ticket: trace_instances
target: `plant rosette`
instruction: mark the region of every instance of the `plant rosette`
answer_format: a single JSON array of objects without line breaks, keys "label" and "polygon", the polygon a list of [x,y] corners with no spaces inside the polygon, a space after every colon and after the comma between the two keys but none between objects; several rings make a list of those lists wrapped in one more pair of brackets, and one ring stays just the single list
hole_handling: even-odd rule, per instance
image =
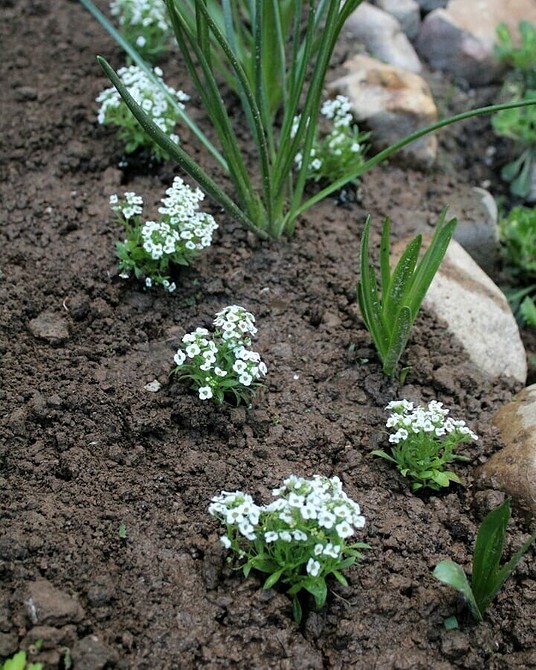
[{"label": "plant rosette", "polygon": [[426,409],[420,406],[415,407],[413,403],[406,400],[391,401],[385,409],[393,411],[386,422],[386,427],[392,430],[389,441],[393,446],[389,455],[384,450],[375,450],[371,453],[395,463],[401,475],[411,480],[411,489],[415,491],[425,488],[436,490],[449,486],[451,482],[461,483],[459,478],[455,473],[445,470],[445,465],[454,461],[470,461],[468,457],[454,453],[454,449],[460,444],[478,440],[477,435],[467,427],[465,421],[450,418],[448,409],[444,408],[441,402],[431,401]]},{"label": "plant rosette", "polygon": [[171,264],[187,266],[196,260],[200,252],[211,245],[213,233],[219,227],[212,216],[199,210],[199,204],[205,197],[199,188],[192,189],[179,177],[175,177],[172,186],[167,189],[158,211],[161,216],[159,221],[142,221],[143,205],[143,198],[133,192],[125,193],[122,200],[116,194],[110,197],[111,207],[118,215],[127,232],[127,238],[116,245],[121,278],[129,278],[133,273],[137,279],[144,280],[146,287],[160,285],[170,292],[176,290],[176,284],[172,282],[169,273]]},{"label": "plant rosette", "polygon": [[145,59],[151,62],[164,52],[170,37],[173,33],[163,0],[113,0],[110,4],[110,15],[117,17],[121,32],[127,41],[134,46]]},{"label": "plant rosette", "polygon": [[[308,164],[307,179],[316,181],[325,180],[334,181],[342,177],[354,167],[360,164],[364,164],[365,143],[371,133],[360,132],[350,112],[351,107],[349,99],[341,94],[332,99],[325,101],[320,109],[320,113],[331,125],[330,131],[322,137],[318,134],[313,143]],[[299,127],[300,116],[294,118],[291,137],[294,137]],[[300,169],[302,164],[302,154],[298,153],[295,157],[296,168]]]},{"label": "plant rosette", "polygon": [[[160,81],[165,91],[155,85],[146,73],[137,66],[122,67],[117,73],[133,98],[159,128],[175,142],[179,143],[179,137],[173,132],[179,117],[175,109],[165,93],[177,99],[179,108],[184,111],[184,103],[190,99],[188,95],[181,91],[177,91],[163,82],[163,72],[157,66],[154,70],[154,74]],[[96,100],[101,105],[98,114],[98,122],[103,125],[114,125],[118,127],[117,137],[125,144],[125,153],[131,153],[141,148],[150,150],[155,159],[160,161],[168,158],[167,152],[154,142],[137,121],[114,86],[101,92]]]},{"label": "plant rosette", "polygon": [[255,318],[241,306],[231,305],[218,312],[213,322],[215,329],[213,333],[204,328],[198,328],[182,338],[183,348],[178,349],[174,357],[176,365],[172,373],[184,380],[189,380],[201,400],[211,400],[220,405],[232,395],[237,404],[242,402],[249,403],[254,392],[260,385],[268,370],[259,353],[250,349],[251,339],[256,335]]},{"label": "plant rosette", "polygon": [[269,574],[263,588],[271,588],[280,582],[292,598],[294,618],[301,621],[302,613],[298,595],[302,589],[312,594],[318,609],[324,605],[327,597],[326,579],[332,574],[343,586],[348,584],[342,572],[362,556],[360,550],[370,548],[367,544],[348,540],[366,524],[359,505],[347,496],[338,477],[329,478],[316,475],[310,480],[291,475],[281,487],[271,491],[276,500],[265,506],[257,506],[250,495],[240,492],[223,492],[212,499],[209,512],[226,526],[226,533],[220,539],[225,548],[231,550],[244,562],[242,569],[246,578],[253,569]]}]

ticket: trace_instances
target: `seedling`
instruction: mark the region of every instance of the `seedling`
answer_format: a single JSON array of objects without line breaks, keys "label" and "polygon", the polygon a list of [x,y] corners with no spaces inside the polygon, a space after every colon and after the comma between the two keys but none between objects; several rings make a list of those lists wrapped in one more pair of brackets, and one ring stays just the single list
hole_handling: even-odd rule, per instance
[{"label": "seedling", "polygon": [[397,365],[405,349],[414,322],[418,314],[423,300],[445,254],[457,222],[456,218],[446,221],[446,209],[437,222],[434,237],[419,263],[418,261],[423,236],[418,235],[406,248],[393,271],[390,267],[390,220],[386,219],[383,226],[380,249],[380,275],[379,286],[370,257],[369,245],[370,217],[366,221],[361,243],[360,280],[357,285],[357,294],[362,317],[374,343],[383,366],[384,373],[391,377],[395,375]]},{"label": "seedling", "polygon": [[19,651],[10,659],[5,660],[0,666],[0,670],[42,670],[44,664],[40,663],[27,663],[27,656],[25,651]]},{"label": "seedling", "polygon": [[467,602],[471,613],[476,621],[481,622],[486,610],[506,580],[513,571],[536,538],[536,531],[529,538],[507,563],[500,566],[506,534],[506,530],[511,515],[510,504],[507,499],[503,504],[488,513],[482,522],[477,535],[473,558],[471,582],[469,582],[463,568],[458,564],[450,560],[443,560],[436,567],[433,574],[436,578],[459,591]]}]

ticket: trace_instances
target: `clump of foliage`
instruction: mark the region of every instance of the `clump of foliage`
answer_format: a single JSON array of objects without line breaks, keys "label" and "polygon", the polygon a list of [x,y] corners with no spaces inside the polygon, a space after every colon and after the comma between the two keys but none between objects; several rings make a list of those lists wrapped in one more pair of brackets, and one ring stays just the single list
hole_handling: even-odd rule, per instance
[{"label": "clump of foliage", "polygon": [[374,450],[372,454],[383,458],[395,464],[401,475],[409,479],[413,492],[425,488],[436,490],[449,486],[451,482],[461,483],[459,477],[453,472],[446,470],[445,466],[454,461],[469,461],[467,457],[453,452],[460,444],[477,440],[478,436],[467,427],[465,421],[450,418],[448,409],[444,408],[441,402],[431,401],[426,408],[419,406],[415,407],[413,403],[406,400],[389,402],[386,409],[393,411],[385,424],[392,432],[388,441],[393,445],[389,454],[382,450]]},{"label": "clump of foliage", "polygon": [[121,33],[130,44],[136,47],[142,57],[152,63],[166,50],[172,31],[164,1],[162,0],[113,0],[110,4],[110,11],[113,17],[117,17]]},{"label": "clump of foliage", "polygon": [[503,504],[488,513],[482,522],[478,532],[473,556],[471,582],[470,583],[462,567],[458,564],[450,560],[443,560],[436,567],[433,574],[436,578],[459,591],[467,602],[471,613],[476,621],[481,622],[486,610],[498,592],[536,538],[535,531],[510,560],[501,566],[501,561],[506,535],[506,530],[511,515],[510,504],[507,499]]},{"label": "clump of foliage", "polygon": [[500,237],[502,242],[508,268],[520,283],[522,288],[505,291],[514,312],[521,322],[536,327],[536,231],[536,208],[531,208],[519,206],[512,209],[507,216],[500,217],[499,225]]},{"label": "clump of foliage", "polygon": [[[492,125],[497,135],[505,137],[513,141],[515,153],[519,156],[501,169],[501,177],[510,184],[511,194],[527,199],[531,191],[531,181],[536,165],[536,107],[528,107],[503,110],[492,118]],[[536,27],[527,21],[520,21],[518,28],[521,39],[520,44],[516,44],[510,30],[506,24],[500,24],[497,29],[496,56],[512,69],[503,87],[502,98],[509,100],[517,100],[536,97]]]},{"label": "clump of foliage", "polygon": [[205,198],[199,188],[193,189],[177,176],[162,201],[159,210],[160,217],[158,221],[142,221],[143,203],[142,197],[132,192],[126,192],[121,200],[116,194],[111,196],[110,201],[112,208],[118,215],[127,232],[126,240],[116,244],[122,278],[129,278],[132,274],[138,279],[144,280],[146,286],[160,285],[170,292],[174,291],[176,287],[170,276],[170,269],[173,264],[187,266],[196,260],[202,250],[211,245],[213,233],[218,227],[212,215],[199,211],[199,203]]},{"label": "clump of foliage", "polygon": [[437,223],[433,239],[419,262],[419,254],[422,243],[422,236],[418,235],[405,249],[394,269],[390,269],[390,223],[388,219],[384,222],[380,248],[380,273],[379,284],[370,257],[369,246],[370,218],[367,219],[361,241],[360,279],[357,285],[357,293],[361,314],[383,364],[383,372],[391,377],[395,375],[397,365],[408,341],[413,324],[419,312],[421,304],[445,254],[456,225],[457,219],[446,220],[446,209]]},{"label": "clump of foliage", "polygon": [[[522,198],[527,198],[531,192],[531,182],[536,164],[536,106],[502,110],[492,118],[492,125],[496,134],[512,140],[518,157],[513,161],[504,166],[501,170],[501,177],[510,184],[511,193]],[[510,99],[519,100],[526,97],[532,98],[536,97],[536,90],[523,90],[517,85],[507,87]]]},{"label": "clump of foliage", "polygon": [[528,21],[523,20],[518,23],[519,34],[521,38],[519,44],[514,40],[509,27],[504,23],[499,24],[497,28],[497,41],[495,52],[498,58],[513,69],[512,78],[520,82],[525,89],[536,89],[536,27]]},{"label": "clump of foliage", "polygon": [[254,316],[241,306],[231,305],[218,312],[213,322],[215,330],[212,334],[206,328],[197,328],[194,332],[186,334],[182,339],[183,348],[178,350],[174,358],[176,366],[173,372],[181,379],[189,381],[201,400],[212,400],[220,405],[231,395],[237,403],[250,401],[254,392],[267,372],[266,366],[258,353],[250,349],[252,339],[257,333]]},{"label": "clump of foliage", "polygon": [[208,511],[226,526],[226,534],[220,538],[223,545],[235,553],[243,564],[243,573],[247,577],[252,569],[268,574],[263,588],[269,588],[281,583],[292,598],[294,616],[297,621],[301,621],[302,611],[298,595],[303,589],[313,595],[317,607],[323,607],[327,597],[326,579],[332,574],[341,584],[348,584],[342,572],[361,557],[361,550],[370,547],[362,542],[352,542],[348,539],[365,526],[365,518],[361,514],[360,506],[347,496],[338,477],[328,478],[316,475],[310,480],[291,475],[283,483],[281,487],[273,490],[274,501],[264,506],[257,506],[249,495],[239,491],[222,493],[213,498]]},{"label": "clump of foliage", "polygon": [[[180,117],[177,112],[177,106],[184,110],[184,103],[191,99],[184,92],[175,90],[163,82],[163,71],[158,67],[154,69],[154,75],[159,81],[161,86],[155,85],[154,78],[148,76],[146,72],[136,65],[121,68],[118,72],[119,77],[131,96],[150,119],[173,143],[179,143],[179,137],[173,132]],[[152,139],[150,135],[140,126],[115,88],[111,87],[101,92],[96,101],[101,105],[98,114],[99,123],[105,125],[113,125],[118,127],[117,137],[123,142],[126,154],[142,149],[148,149],[157,161],[170,157],[168,152]],[[172,104],[169,97],[174,99]]]}]

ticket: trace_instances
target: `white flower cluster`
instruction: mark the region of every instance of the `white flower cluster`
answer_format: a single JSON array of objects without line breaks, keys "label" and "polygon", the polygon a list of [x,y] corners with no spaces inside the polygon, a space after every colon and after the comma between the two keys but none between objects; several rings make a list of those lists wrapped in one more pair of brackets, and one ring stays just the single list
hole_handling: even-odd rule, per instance
[{"label": "white flower cluster", "polygon": [[121,202],[116,194],[111,195],[109,200],[112,210],[122,215],[126,219],[132,219],[133,217],[141,215],[143,210],[143,201],[142,197],[133,192],[125,192]]},{"label": "white flower cluster", "polygon": [[[322,106],[320,112],[324,117],[332,122],[332,129],[322,142],[315,141],[310,153],[309,166],[310,172],[314,175],[320,173],[326,159],[326,154],[337,157],[342,156],[343,152],[349,152],[356,155],[364,149],[360,143],[352,139],[353,135],[350,128],[353,120],[350,101],[347,97],[339,95],[335,98],[325,101]],[[300,116],[294,118],[291,130],[291,138],[295,137],[300,121]],[[296,153],[295,162],[298,169],[301,167],[303,159],[302,153]]]},{"label": "white flower cluster", "polygon": [[[134,270],[137,276],[145,277],[145,285],[149,288],[155,283],[161,285],[169,292],[176,290],[176,284],[166,276],[170,262],[189,264],[201,250],[211,245],[213,233],[219,227],[211,215],[198,211],[199,203],[204,199],[204,195],[198,188],[194,189],[187,185],[180,177],[176,177],[171,187],[167,189],[166,194],[158,211],[162,214],[162,220],[141,222],[139,218],[143,211],[143,198],[133,192],[126,192],[121,200],[115,194],[109,197],[111,208],[121,216],[126,226],[129,236],[118,248],[123,271],[120,276],[129,278],[129,270]],[[142,248],[147,255],[142,264],[139,252]]]},{"label": "white flower cluster", "polygon": [[221,386],[222,377],[228,377],[243,387],[250,387],[261,379],[267,372],[267,367],[261,359],[260,354],[248,348],[251,343],[251,339],[257,332],[254,316],[241,306],[231,305],[218,312],[213,322],[217,330],[212,337],[207,329],[199,328],[183,337],[181,342],[186,346],[175,353],[174,360],[178,368],[188,368],[191,374],[197,370],[198,381],[204,382],[198,386],[199,399],[206,400],[213,398],[216,389]]},{"label": "white flower cluster", "polygon": [[[311,480],[292,475],[283,482],[283,486],[271,491],[276,500],[265,506],[256,506],[251,497],[238,491],[231,493],[224,492],[213,498],[208,511],[228,526],[236,526],[240,534],[251,541],[261,538],[267,545],[279,541],[287,543],[297,543],[311,542],[311,555],[306,566],[306,572],[312,576],[319,575],[322,557],[340,559],[344,540],[354,534],[356,529],[364,527],[365,521],[358,504],[347,496],[338,477],[328,478],[316,475]],[[231,539],[226,534],[220,539],[227,548],[231,546]]]},{"label": "white flower cluster", "polygon": [[165,5],[163,0],[113,0],[110,4],[110,14],[119,18],[119,23],[122,27],[127,25],[140,28],[140,32],[147,28],[156,27],[163,32],[168,32],[169,26]]},{"label": "white flower cluster", "polygon": [[[176,120],[176,113],[162,90],[156,86],[141,68],[135,65],[121,68],[118,74],[134,99],[151,118],[173,141],[178,142],[179,138],[172,133]],[[114,122],[113,113],[121,109],[124,103],[119,93],[113,86],[99,93],[96,101],[101,104],[98,114],[98,121],[102,124]],[[156,66],[153,73],[158,77],[168,93],[178,99],[180,108],[184,109],[183,103],[189,100],[189,96],[181,91],[177,91],[163,82],[163,71]]]},{"label": "white flower cluster", "polygon": [[197,211],[200,202],[204,199],[204,195],[198,188],[192,189],[179,177],[175,177],[173,184],[166,192],[167,197],[162,200],[164,206],[159,208],[158,212],[164,215],[165,220],[159,222],[149,221],[145,222],[141,231],[144,249],[154,260],[158,260],[165,255],[171,256],[183,248],[191,252],[199,251],[211,245],[213,233],[219,227],[211,215]]},{"label": "white flower cluster", "polygon": [[391,401],[385,409],[393,411],[386,423],[386,428],[397,429],[389,438],[389,442],[395,444],[408,439],[413,435],[421,433],[426,433],[439,438],[450,434],[454,434],[463,439],[477,440],[478,436],[466,426],[465,421],[448,418],[449,410],[443,407],[443,402],[431,401],[426,409],[420,406],[415,407],[413,403],[406,400]]}]

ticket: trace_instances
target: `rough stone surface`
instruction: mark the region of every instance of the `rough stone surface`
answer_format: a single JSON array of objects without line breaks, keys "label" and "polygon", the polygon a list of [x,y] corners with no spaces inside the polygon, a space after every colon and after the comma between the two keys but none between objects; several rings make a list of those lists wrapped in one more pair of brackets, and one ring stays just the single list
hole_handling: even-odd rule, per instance
[{"label": "rough stone surface", "polygon": [[[332,83],[330,89],[347,96],[350,100],[353,112],[358,122],[364,122],[372,131],[371,141],[379,148],[389,145],[416,130],[437,121],[437,109],[428,86],[424,79],[415,73],[382,63],[375,59],[358,54],[345,63],[348,74]],[[427,136],[411,144],[400,152],[401,156],[418,167],[429,167],[434,163],[437,152],[437,140],[435,136]]]},{"label": "rough stone surface", "polygon": [[51,583],[45,580],[39,580],[29,585],[27,589],[27,595],[25,599],[25,604],[28,615],[33,624],[56,626],[62,626],[69,623],[77,623],[83,618],[84,614],[83,610],[78,602],[68,594],[55,588]]},{"label": "rough stone surface", "polygon": [[445,7],[448,3],[448,0],[416,0],[423,12],[429,12],[436,9]]},{"label": "rough stone surface", "polygon": [[458,221],[454,237],[486,273],[491,274],[496,268],[500,253],[498,222],[498,208],[492,195],[484,189],[477,187],[466,187],[458,190],[455,198],[450,200],[448,213],[450,217],[456,217]]},{"label": "rough stone surface", "polygon": [[30,321],[28,325],[30,331],[34,337],[44,339],[54,343],[59,343],[69,338],[69,332],[67,324],[63,318],[58,314],[50,310],[46,310]]},{"label": "rough stone surface", "polygon": [[506,299],[501,291],[456,241],[452,240],[442,263],[432,283],[423,303],[424,308],[433,312],[447,324],[447,328],[458,340],[467,352],[472,361],[484,375],[491,379],[502,377],[510,377],[524,384],[527,376],[527,366],[525,350],[521,341],[517,324]]},{"label": "rough stone surface", "polygon": [[85,670],[102,670],[106,667],[112,667],[117,663],[118,659],[117,653],[103,642],[95,635],[90,635],[74,643],[72,650],[72,657],[75,663],[75,668],[82,668]]},{"label": "rough stone surface", "polygon": [[410,40],[417,36],[421,24],[420,9],[418,2],[415,0],[375,0],[374,4],[379,8],[395,17],[398,21],[402,30]]},{"label": "rough stone surface", "polygon": [[422,70],[422,65],[412,45],[403,31],[399,22],[395,17],[379,8],[374,6],[367,2],[363,2],[350,16],[345,25],[345,30],[364,44],[366,48],[372,55],[385,62],[417,73]]},{"label": "rough stone surface", "polygon": [[500,451],[494,454],[479,470],[479,475],[482,481],[504,491],[536,514],[536,384],[526,388],[511,402],[501,408],[496,412],[493,422],[499,430],[503,441],[506,446]]},{"label": "rough stone surface", "polygon": [[468,0],[451,0],[445,9],[440,8],[428,14],[422,24],[416,44],[419,54],[426,58],[433,68],[448,71],[457,77],[465,79],[472,85],[484,85],[496,79],[503,69],[503,65],[498,62],[494,55],[494,46],[496,42],[496,28],[499,23],[504,22],[516,33],[519,21],[523,19],[536,23],[536,3],[532,0]]},{"label": "rough stone surface", "polygon": [[0,658],[5,658],[12,655],[18,648],[18,637],[16,633],[6,633],[0,632]]}]

